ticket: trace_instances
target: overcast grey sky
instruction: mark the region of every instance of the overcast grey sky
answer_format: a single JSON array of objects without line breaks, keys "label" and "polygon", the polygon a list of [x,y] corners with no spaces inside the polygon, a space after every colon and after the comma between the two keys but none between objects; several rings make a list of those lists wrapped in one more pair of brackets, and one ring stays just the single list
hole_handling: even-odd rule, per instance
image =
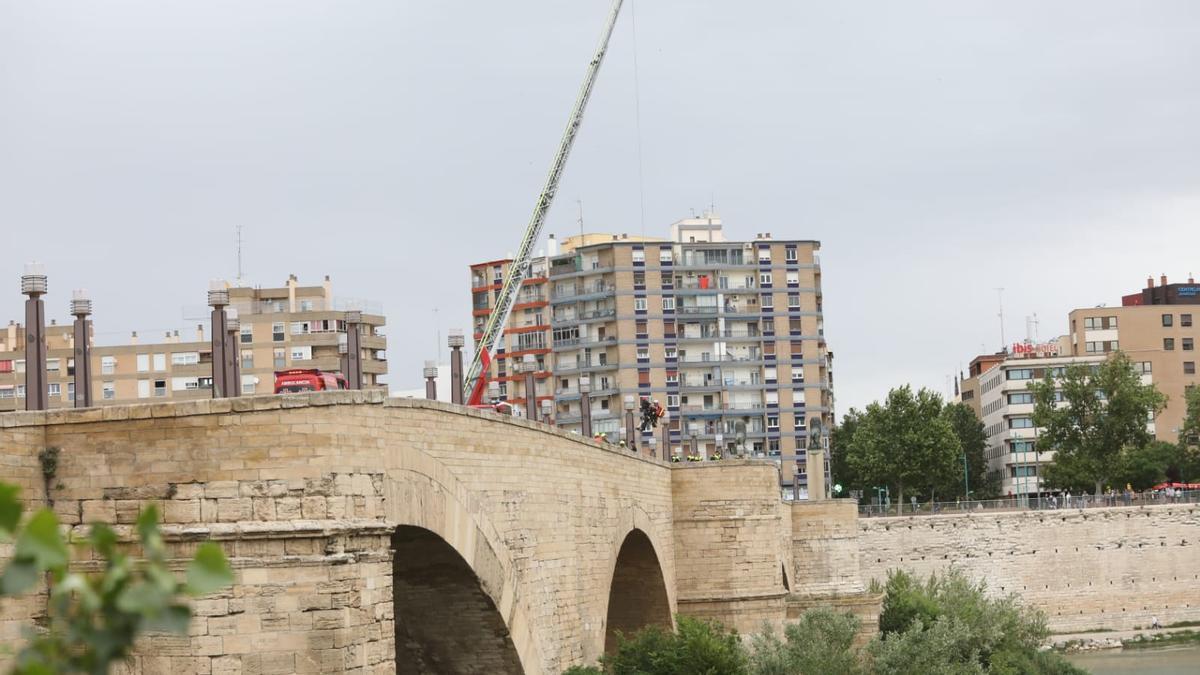
[{"label": "overcast grey sky", "polygon": [[[1005,286],[1008,338],[1024,336],[1024,315],[1039,314],[1043,338],[1063,332],[1070,308],[1117,302],[1152,273],[1181,277],[1200,268],[1200,1],[1166,0],[815,2],[636,0],[627,4],[546,230],[566,235],[577,231],[575,199],[581,199],[588,229],[641,233],[631,20],[636,12],[647,234],[664,234],[669,223],[714,201],[734,239],[759,233],[822,240],[827,334],[833,351],[839,412],[865,404],[905,381],[945,391],[947,377],[981,350],[1000,347],[996,287]],[[434,356],[436,329],[469,325],[468,263],[502,256],[517,245],[608,8],[607,0],[275,2],[255,1],[57,3],[0,0],[0,317],[21,319],[20,262],[34,257],[47,263],[50,315],[64,321],[71,287],[93,291],[101,341],[189,326],[182,308],[203,304],[208,279],[235,275],[234,226],[244,226],[246,277],[252,283],[277,286],[290,272],[311,283],[330,273],[337,294],[378,300],[387,314],[392,386],[416,386],[422,361]]]}]

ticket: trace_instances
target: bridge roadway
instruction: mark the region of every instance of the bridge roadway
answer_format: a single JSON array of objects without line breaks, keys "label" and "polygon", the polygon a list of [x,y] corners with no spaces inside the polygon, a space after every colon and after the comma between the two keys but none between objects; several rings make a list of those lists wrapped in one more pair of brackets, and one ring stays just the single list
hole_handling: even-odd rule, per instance
[{"label": "bridge roadway", "polygon": [[[816,604],[857,611],[870,626],[878,612],[878,597],[866,593],[859,575],[855,506],[845,501],[791,504],[779,501],[777,468],[765,461],[670,464],[591,442],[548,426],[429,401],[385,398],[377,392],[329,392],[0,415],[0,463],[4,480],[19,482],[31,506],[51,503],[63,522],[81,531],[89,521],[114,522],[126,536],[140,509],[152,501],[162,506],[165,534],[180,564],[201,539],[222,542],[237,576],[231,589],[196,601],[196,617],[188,636],[150,636],[140,643],[129,672],[262,673],[319,672],[482,673],[559,673],[570,665],[594,662],[621,632],[647,625],[670,626],[675,613],[717,618],[745,632],[783,621]],[[0,645],[18,643],[20,628],[44,610],[44,598],[33,597],[0,605]],[[48,446],[61,449],[55,474],[45,480],[37,454]]]}]

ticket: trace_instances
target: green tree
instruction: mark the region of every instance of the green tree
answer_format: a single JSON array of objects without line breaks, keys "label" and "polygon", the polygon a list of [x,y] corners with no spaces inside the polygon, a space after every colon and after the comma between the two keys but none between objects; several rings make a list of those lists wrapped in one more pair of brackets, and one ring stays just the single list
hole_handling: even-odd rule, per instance
[{"label": "green tree", "polygon": [[1179,433],[1179,445],[1182,457],[1182,480],[1189,482],[1195,482],[1200,481],[1200,387],[1191,386],[1187,389],[1185,395],[1185,419]]},{"label": "green tree", "polygon": [[861,623],[854,615],[839,613],[827,608],[818,608],[804,612],[797,623],[785,627],[786,642],[780,640],[768,626],[752,639],[749,651],[750,672],[756,675],[790,675],[798,673],[819,673],[823,675],[857,675],[864,672],[858,651],[852,646]]},{"label": "green tree", "polygon": [[858,419],[857,426],[850,441],[846,459],[851,469],[872,485],[885,485],[895,488],[898,503],[903,504],[905,490],[926,489],[932,497],[938,486],[947,484],[955,474],[961,476],[961,445],[951,424],[942,413],[943,404],[940,396],[923,388],[914,394],[909,385],[890,390],[884,404],[871,403]]},{"label": "green tree", "polygon": [[[949,403],[944,407],[943,414],[952,427],[965,455],[969,482],[969,489],[975,499],[991,499],[999,496],[1000,485],[996,475],[989,473],[986,454],[987,438],[983,424],[968,405],[961,403]],[[964,484],[961,465],[956,478],[940,488],[938,492],[943,495],[968,497],[963,491],[968,488]]]},{"label": "green tree", "polygon": [[858,427],[859,420],[861,413],[852,407],[843,417],[842,423],[831,430],[830,447],[831,477],[834,483],[843,486],[843,496],[854,490],[862,491],[865,496],[868,487],[859,474],[849,465],[848,456],[853,436]]},{"label": "green tree", "polygon": [[1058,655],[1041,656],[1038,651],[1049,634],[1044,616],[1040,611],[1021,605],[1016,595],[988,596],[985,584],[972,582],[957,568],[942,575],[933,575],[924,583],[903,572],[889,573],[880,621],[881,637],[869,647],[873,672],[900,675],[926,673],[1079,673]]},{"label": "green tree", "polygon": [[[1042,429],[1038,441],[1042,450],[1055,450],[1054,466],[1046,473],[1051,482],[1065,488],[1084,480],[1093,487],[1098,498],[1105,484],[1113,479],[1119,471],[1125,449],[1145,446],[1152,439],[1146,428],[1147,421],[1163,409],[1167,399],[1151,384],[1143,384],[1127,355],[1117,352],[1098,366],[1079,364],[1067,366],[1062,376],[1056,378],[1050,370],[1042,381],[1028,384],[1035,401],[1034,424]],[[1062,405],[1056,398],[1061,391]]]},{"label": "green tree", "polygon": [[1127,483],[1135,490],[1145,490],[1165,481],[1181,482],[1188,469],[1187,465],[1189,461],[1186,448],[1179,444],[1174,444],[1161,441],[1153,441],[1142,447],[1125,449],[1122,455],[1117,475],[1112,482],[1113,488],[1123,488]]},{"label": "green tree", "polygon": [[43,507],[19,527],[23,509],[16,487],[0,483],[0,538],[15,537],[12,557],[0,573],[0,599],[30,592],[43,579],[49,584],[47,621],[44,629],[27,634],[27,643],[17,655],[15,674],[28,675],[58,673],[107,673],[111,663],[127,658],[135,639],[145,631],[186,633],[192,611],[179,599],[181,594],[199,596],[214,592],[233,580],[221,547],[211,542],[201,544],[186,570],[186,582],[180,582],[168,568],[165,545],[158,524],[158,510],[152,506],[143,510],[135,524],[144,558],[138,561],[119,551],[117,536],[109,526],[96,522],[84,542],[103,560],[102,571],[93,575],[71,570],[68,549],[54,512]]},{"label": "green tree", "polygon": [[601,658],[602,671],[611,675],[741,675],[748,672],[747,655],[736,632],[727,629],[720,624],[679,616],[677,620],[677,632],[672,632],[659,627],[648,627],[629,637],[619,635],[618,646],[614,652]]}]

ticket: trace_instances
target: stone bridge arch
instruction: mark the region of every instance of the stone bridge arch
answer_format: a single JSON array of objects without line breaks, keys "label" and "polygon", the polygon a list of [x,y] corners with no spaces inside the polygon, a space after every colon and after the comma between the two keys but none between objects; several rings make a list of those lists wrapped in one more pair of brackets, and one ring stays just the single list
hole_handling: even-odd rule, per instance
[{"label": "stone bridge arch", "polygon": [[610,653],[616,648],[618,633],[629,634],[647,626],[658,626],[668,629],[673,628],[674,580],[669,578],[662,554],[661,540],[651,519],[639,507],[633,507],[625,524],[617,530],[619,535],[615,540],[609,570],[603,652]]},{"label": "stone bridge arch", "polygon": [[402,453],[398,467],[387,471],[385,486],[388,522],[396,527],[392,536],[396,673],[460,672],[465,673],[525,673],[543,662],[526,609],[521,601],[513,561],[499,534],[483,513],[478,502],[444,464],[423,453]]}]

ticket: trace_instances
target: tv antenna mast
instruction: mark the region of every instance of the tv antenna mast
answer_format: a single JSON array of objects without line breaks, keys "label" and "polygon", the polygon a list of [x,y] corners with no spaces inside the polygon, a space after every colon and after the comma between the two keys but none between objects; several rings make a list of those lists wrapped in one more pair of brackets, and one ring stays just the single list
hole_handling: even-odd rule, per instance
[{"label": "tv antenna mast", "polygon": [[1002,351],[1007,351],[1007,345],[1004,328],[1004,318],[1003,297],[1004,287],[997,287],[993,290],[997,290],[998,298],[999,310],[998,314],[1000,326],[1001,348]]}]

